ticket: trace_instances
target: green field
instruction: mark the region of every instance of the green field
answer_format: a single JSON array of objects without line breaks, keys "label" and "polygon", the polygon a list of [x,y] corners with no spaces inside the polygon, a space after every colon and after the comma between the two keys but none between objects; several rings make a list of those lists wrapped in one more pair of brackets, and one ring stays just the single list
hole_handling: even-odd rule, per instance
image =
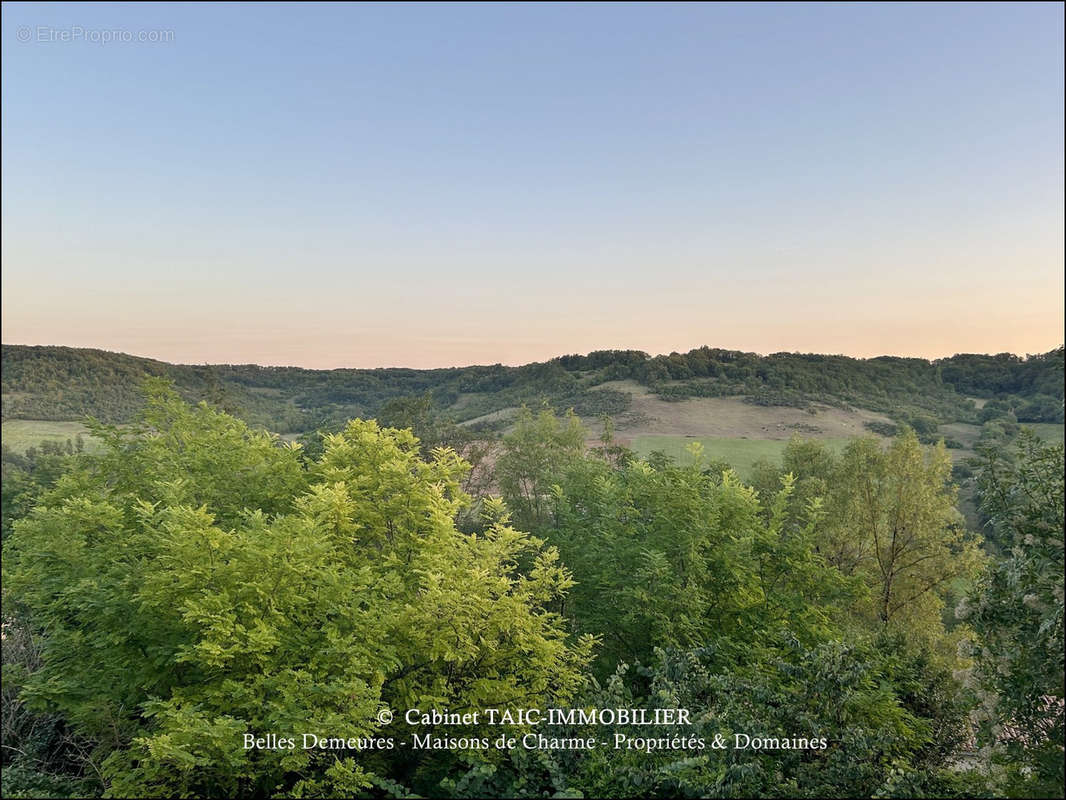
[{"label": "green field", "polygon": [[24,452],[27,448],[38,445],[43,441],[64,443],[69,439],[72,443],[80,432],[85,439],[86,447],[91,449],[91,441],[84,425],[80,422],[32,420],[7,420],[2,423],[2,442],[16,452]]},{"label": "green field", "polygon": [[[632,438],[631,448],[643,458],[654,451],[661,451],[680,464],[691,463],[691,458],[686,448],[696,441],[703,445],[706,458],[724,461],[732,465],[742,477],[749,477],[753,464],[764,459],[778,464],[788,440],[774,439],[711,437],[667,435],[642,435]],[[1049,423],[1026,423],[1023,427],[1032,428],[1042,440],[1060,444],[1064,439],[1064,425]],[[977,425],[941,426],[941,434],[954,436],[972,448],[980,429]],[[815,437],[839,453],[851,441],[851,437]],[[955,456],[972,455],[971,449],[952,452]]]},{"label": "green field", "polygon": [[[690,463],[692,459],[686,448],[696,441],[703,445],[705,458],[724,461],[733,466],[741,477],[749,476],[753,465],[760,460],[768,460],[778,464],[789,440],[775,439],[724,438],[655,435],[634,437],[631,448],[641,456],[646,456],[654,451],[661,451],[681,464]],[[847,437],[818,439],[838,453],[852,440]]]},{"label": "green field", "polygon": [[1022,423],[1022,427],[1031,428],[1043,440],[1054,443],[1062,443],[1064,440],[1064,428],[1066,428],[1063,424],[1047,423]]},{"label": "green field", "polygon": [[[703,445],[706,457],[731,463],[741,476],[749,476],[752,465],[763,458],[778,463],[788,440],[773,439],[709,437],[649,434],[637,436],[632,440],[632,449],[643,457],[657,450],[683,464],[690,457],[685,448],[695,441]],[[69,438],[72,442],[79,432],[85,437],[87,448],[91,450],[93,444],[83,423],[69,421],[9,420],[2,423],[2,442],[18,453],[45,440],[63,443]],[[1025,425],[1046,441],[1062,442],[1064,438],[1063,424],[1039,423]],[[972,447],[971,439],[976,439],[978,426],[941,426],[941,433],[959,438]],[[851,439],[847,437],[819,438],[839,453]],[[286,441],[296,436],[285,436]]]}]

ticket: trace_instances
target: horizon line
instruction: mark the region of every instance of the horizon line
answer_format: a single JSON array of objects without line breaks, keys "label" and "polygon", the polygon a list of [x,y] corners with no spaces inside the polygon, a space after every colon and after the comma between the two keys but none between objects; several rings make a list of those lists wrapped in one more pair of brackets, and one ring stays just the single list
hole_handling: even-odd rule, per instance
[{"label": "horizon line", "polygon": [[781,350],[763,353],[755,351],[713,346],[704,344],[685,350],[674,350],[668,353],[652,353],[639,348],[627,347],[600,348],[583,353],[577,352],[562,353],[542,360],[517,363],[504,362],[457,364],[428,367],[416,367],[401,365],[384,365],[369,367],[346,366],[324,367],[309,367],[298,364],[265,364],[254,362],[219,361],[215,362],[196,362],[170,361],[154,356],[104,348],[58,344],[33,344],[13,342],[0,342],[0,347],[51,348],[105,353],[152,361],[171,366],[186,367],[256,367],[264,369],[299,369],[317,372],[347,370],[380,370],[401,369],[424,371],[499,366],[514,368],[536,364],[546,363],[570,356],[586,357],[596,352],[643,352],[649,359],[676,354],[683,355],[703,348],[758,356],[762,358],[778,355],[820,356],[846,358],[858,361],[868,361],[886,358],[893,358],[924,361],[930,364],[959,356],[981,356],[990,357],[1007,355],[1022,359],[1048,355],[1064,348],[1062,343],[1045,351],[1021,354],[1005,350],[997,352],[956,352],[950,355],[932,357],[920,356],[903,356],[887,353],[874,356],[858,356],[840,353],[788,350]]}]

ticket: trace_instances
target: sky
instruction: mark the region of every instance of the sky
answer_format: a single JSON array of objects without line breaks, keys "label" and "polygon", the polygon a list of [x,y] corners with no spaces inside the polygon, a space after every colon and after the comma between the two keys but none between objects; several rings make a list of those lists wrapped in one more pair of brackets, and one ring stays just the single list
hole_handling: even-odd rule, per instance
[{"label": "sky", "polygon": [[832,4],[387,4],[5,4],[2,8],[2,342],[96,347],[183,363],[257,363],[324,368],[522,363],[597,349],[630,348],[666,354],[704,345],[764,353],[786,351],[939,357],[961,352],[1046,352],[1064,340],[1063,4],[840,5]]}]

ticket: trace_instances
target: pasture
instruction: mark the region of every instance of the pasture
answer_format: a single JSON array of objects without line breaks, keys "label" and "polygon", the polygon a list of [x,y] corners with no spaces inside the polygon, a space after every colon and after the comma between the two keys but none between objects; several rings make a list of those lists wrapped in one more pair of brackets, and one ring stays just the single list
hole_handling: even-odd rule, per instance
[{"label": "pasture", "polygon": [[5,420],[2,424],[2,443],[16,452],[24,452],[30,447],[38,445],[43,441],[64,443],[69,439],[73,444],[78,434],[82,434],[87,449],[91,449],[93,443],[85,426],[81,422],[67,421],[25,420]]},{"label": "pasture", "polygon": [[[691,464],[692,458],[687,449],[693,442],[698,442],[703,446],[705,459],[725,461],[731,465],[743,479],[748,477],[754,464],[763,459],[779,464],[783,452],[788,443],[788,439],[763,439],[652,435],[646,435],[633,438],[631,448],[643,457],[659,450],[680,464]],[[845,436],[818,439],[839,454],[851,439]]]},{"label": "pasture", "polygon": [[1063,424],[1049,423],[1022,423],[1022,426],[1034,430],[1037,436],[1043,440],[1052,443],[1062,443],[1064,440],[1064,428],[1066,428]]}]

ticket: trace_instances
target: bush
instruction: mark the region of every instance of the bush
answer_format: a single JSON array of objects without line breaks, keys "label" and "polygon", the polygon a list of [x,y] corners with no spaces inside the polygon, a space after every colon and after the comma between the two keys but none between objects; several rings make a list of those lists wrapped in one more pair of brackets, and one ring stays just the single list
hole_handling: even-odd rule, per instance
[{"label": "bush", "polygon": [[872,432],[885,437],[893,437],[897,435],[899,428],[897,424],[889,422],[875,421],[866,421],[863,426]]}]

